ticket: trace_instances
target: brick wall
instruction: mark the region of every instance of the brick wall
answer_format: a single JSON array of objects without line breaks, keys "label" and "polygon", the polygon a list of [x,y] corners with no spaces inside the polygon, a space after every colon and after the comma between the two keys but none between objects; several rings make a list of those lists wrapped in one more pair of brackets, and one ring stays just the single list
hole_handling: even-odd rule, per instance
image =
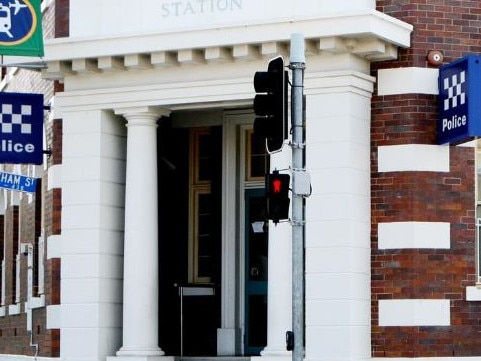
[{"label": "brick wall", "polygon": [[55,38],[68,37],[69,35],[69,0],[55,0],[55,5],[56,9],[55,16]]},{"label": "brick wall", "polygon": [[[0,354],[19,354],[31,356],[35,355],[35,348],[30,346],[31,337],[34,344],[38,344],[38,356],[47,357],[60,357],[60,331],[56,329],[47,329],[46,307],[35,308],[32,312],[32,336],[27,330],[27,316],[24,303],[27,299],[27,256],[21,256],[20,269],[20,309],[18,314],[9,310],[9,306],[15,304],[16,279],[14,261],[19,238],[21,242],[35,244],[42,230],[45,242],[52,235],[59,235],[61,231],[61,188],[47,189],[47,173],[49,168],[62,163],[62,121],[45,114],[45,134],[47,146],[52,152],[46,163],[46,171],[39,183],[45,188],[43,201],[39,192],[30,197],[25,194],[19,195],[18,206],[8,200],[4,216],[0,216],[0,255],[4,254],[3,249],[5,249],[6,271],[5,293],[6,301],[4,306],[5,316],[0,316]],[[24,69],[6,69],[2,91],[14,92],[31,92],[44,94],[45,105],[49,105],[56,91],[62,90],[63,85],[42,79],[41,72]],[[68,0],[53,1],[43,14],[43,33],[45,38],[68,35]],[[45,306],[60,304],[60,259],[47,259],[45,254],[44,263],[44,288]],[[3,171],[14,171],[13,165],[3,165]],[[29,167],[22,164],[21,169],[22,174],[27,174]],[[56,6],[67,6],[61,10],[57,15]],[[44,215],[44,224],[40,225],[41,211]],[[34,274],[35,285],[38,285],[38,274]],[[37,295],[38,288],[34,286],[34,295]],[[19,236],[13,233],[18,228]],[[7,191],[7,196],[11,197],[11,191]],[[21,226],[16,227],[16,222]]]},{"label": "brick wall", "polygon": [[[378,0],[376,4],[379,11],[414,25],[414,31],[412,37],[412,45],[408,50],[403,50],[395,66],[418,66],[423,67],[427,66],[426,57],[428,51],[433,49],[440,50],[444,53],[444,60],[448,63],[469,53],[481,53],[481,35],[478,31],[481,27],[481,3],[477,0],[438,0],[434,1],[420,0]],[[392,67],[388,62],[384,67]]]},{"label": "brick wall", "polygon": [[[436,144],[437,97],[432,95],[411,94],[384,96],[374,96],[372,103],[372,291],[372,355],[378,357],[474,356],[481,354],[481,343],[479,336],[481,329],[481,302],[466,302],[465,297],[465,287],[476,283],[475,178],[475,154],[474,148],[450,147],[450,171],[446,173],[430,172],[399,172],[379,173],[377,166],[377,151],[379,146],[406,144]],[[379,68],[412,67],[429,67],[426,57],[429,50],[441,50],[447,63],[471,52],[480,52],[481,2],[444,0],[431,1],[421,0],[403,1],[393,0],[377,1],[377,10],[414,25],[412,47],[401,50],[398,60],[373,64],[372,73],[375,77]],[[399,222],[400,221],[448,222],[451,226],[451,249],[413,249],[379,250],[377,235],[379,222]],[[378,302],[382,299],[450,299],[451,326],[379,327]]]}]

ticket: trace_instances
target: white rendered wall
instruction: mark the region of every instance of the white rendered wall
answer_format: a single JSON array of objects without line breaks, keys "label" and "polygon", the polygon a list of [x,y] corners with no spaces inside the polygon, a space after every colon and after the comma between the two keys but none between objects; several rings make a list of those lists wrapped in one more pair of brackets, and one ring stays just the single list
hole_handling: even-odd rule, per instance
[{"label": "white rendered wall", "polygon": [[284,21],[343,13],[364,12],[375,9],[375,0],[355,0],[343,1],[321,0],[304,0],[301,7],[298,1],[290,0],[231,0],[138,0],[134,2],[127,0],[107,0],[97,1],[94,7],[91,1],[79,0],[70,0],[70,37],[117,35],[124,34],[171,31],[175,30],[215,28],[226,26],[262,23],[268,23],[276,21]]},{"label": "white rendered wall", "polygon": [[378,69],[378,95],[409,94],[409,93],[430,94],[436,95],[439,93],[437,81],[439,74],[439,70],[436,68],[428,68],[409,67],[405,68],[400,68]]},{"label": "white rendered wall", "polygon": [[[307,107],[306,118],[307,168],[311,175],[313,193],[306,202],[306,360],[354,360],[370,358],[370,192],[370,98],[372,90],[372,79],[361,73],[342,71],[334,73],[320,73],[306,78]],[[317,88],[311,89],[309,84],[316,84]]]},{"label": "white rendered wall", "polygon": [[449,172],[450,166],[450,152],[448,146],[443,146],[423,144],[403,144],[397,145],[382,146],[378,147],[378,172],[408,171],[419,171],[442,172]]},{"label": "white rendered wall", "polygon": [[63,115],[62,220],[62,232],[61,241],[57,243],[61,246],[61,312],[56,318],[61,330],[61,358],[72,360],[105,360],[106,356],[114,353],[120,347],[121,335],[121,328],[123,217],[125,169],[125,129],[124,122],[106,112],[96,111],[83,111],[76,113],[67,113]]},{"label": "white rendered wall", "polygon": [[379,326],[450,326],[450,299],[404,299],[400,300],[394,299],[388,300],[379,300]]},{"label": "white rendered wall", "polygon": [[420,222],[406,221],[404,222],[392,222],[384,223],[380,222],[378,225],[378,249],[433,249],[450,249],[450,223],[446,222]]}]

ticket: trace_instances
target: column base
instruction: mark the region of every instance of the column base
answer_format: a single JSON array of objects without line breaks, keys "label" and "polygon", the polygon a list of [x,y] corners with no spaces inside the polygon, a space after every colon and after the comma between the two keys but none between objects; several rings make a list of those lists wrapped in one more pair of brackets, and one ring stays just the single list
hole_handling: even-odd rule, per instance
[{"label": "column base", "polygon": [[240,329],[234,328],[218,328],[217,331],[217,356],[234,356],[240,354]]},{"label": "column base", "polygon": [[291,361],[292,359],[292,352],[278,349],[274,350],[272,349],[270,350],[266,348],[265,349],[261,351],[261,356],[255,356],[251,357],[251,360],[260,361]]},{"label": "column base", "polygon": [[117,356],[111,356],[107,357],[107,361],[175,361],[175,357],[173,356],[157,355],[158,356],[150,355],[136,355],[132,354],[128,355],[118,355],[117,353]]}]

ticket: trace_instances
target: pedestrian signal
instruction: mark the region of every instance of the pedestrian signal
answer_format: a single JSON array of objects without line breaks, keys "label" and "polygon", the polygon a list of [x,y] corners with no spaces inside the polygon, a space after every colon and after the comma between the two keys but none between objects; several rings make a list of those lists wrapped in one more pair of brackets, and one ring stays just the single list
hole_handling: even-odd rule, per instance
[{"label": "pedestrian signal", "polygon": [[266,185],[267,205],[268,219],[272,220],[276,225],[281,220],[289,219],[289,208],[290,202],[289,195],[290,175],[286,174],[281,174],[277,171],[266,175]]}]

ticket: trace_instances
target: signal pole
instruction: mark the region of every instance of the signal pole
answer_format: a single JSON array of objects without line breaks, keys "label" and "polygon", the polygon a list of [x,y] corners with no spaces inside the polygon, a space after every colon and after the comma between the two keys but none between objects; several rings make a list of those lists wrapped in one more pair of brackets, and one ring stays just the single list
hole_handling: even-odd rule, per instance
[{"label": "signal pole", "polygon": [[[310,177],[304,166],[305,145],[304,140],[304,97],[303,93],[305,61],[304,38],[302,34],[292,34],[291,39],[290,67],[293,75],[291,95],[292,155],[292,214],[291,218],[292,232],[292,331],[286,331],[286,347],[288,351],[292,351],[292,361],[303,361],[304,355],[304,232],[305,225],[304,208],[304,197],[309,197],[311,192]],[[256,115],[254,123],[254,134],[266,138],[267,152],[273,153],[281,150],[287,135],[287,94],[288,72],[284,70],[284,63],[282,57],[277,57],[270,61],[267,72],[256,72],[254,78],[254,87],[257,94],[254,99],[254,111]],[[288,219],[289,198],[285,196],[284,191],[289,180],[289,176],[276,172],[266,175],[266,188],[268,192],[268,218],[277,223],[282,219]]]},{"label": "signal pole", "polygon": [[308,177],[305,171],[304,164],[304,151],[305,147],[304,138],[303,115],[303,94],[305,61],[304,44],[304,38],[302,34],[292,34],[290,48],[290,67],[292,74],[291,107],[292,137],[292,170],[293,174],[292,189],[292,328],[293,338],[292,361],[302,361],[304,357],[304,226],[305,222],[304,217],[304,196],[308,195],[305,190]]}]

